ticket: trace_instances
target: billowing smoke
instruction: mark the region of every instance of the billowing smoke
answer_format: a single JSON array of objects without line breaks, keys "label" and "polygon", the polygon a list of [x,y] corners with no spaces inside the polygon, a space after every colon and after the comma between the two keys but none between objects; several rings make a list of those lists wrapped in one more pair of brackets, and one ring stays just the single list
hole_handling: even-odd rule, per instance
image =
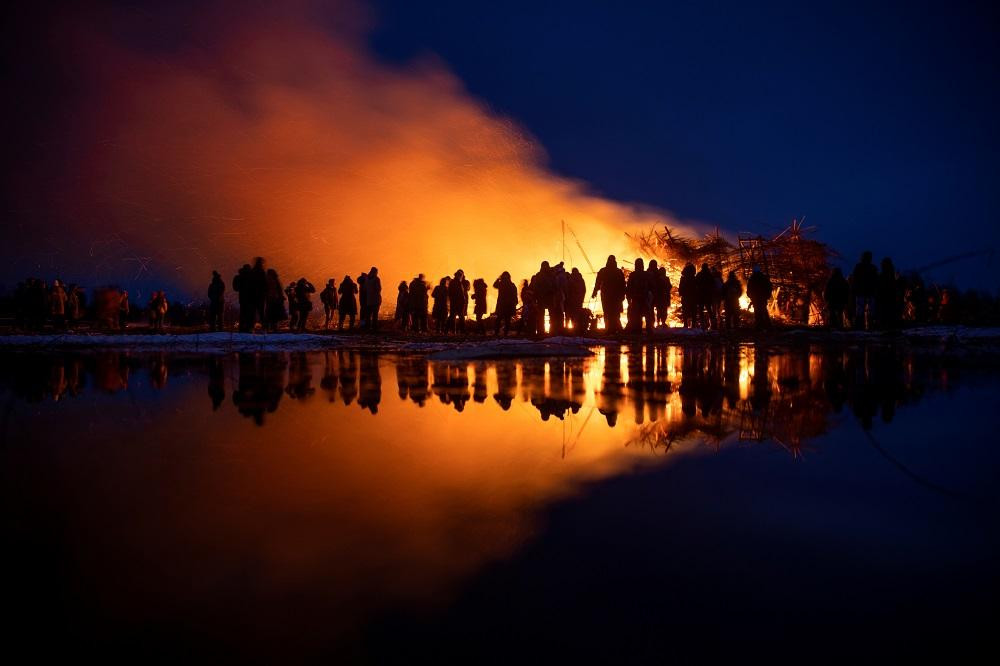
[{"label": "billowing smoke", "polygon": [[547,171],[543,150],[514,121],[496,115],[468,94],[443,64],[431,58],[400,67],[378,61],[364,42],[370,19],[361,6],[340,2],[317,18],[312,6],[276,11],[231,4],[173,12],[169,18],[125,9],[67,16],[53,22],[47,38],[74,91],[39,145],[41,168],[26,169],[16,223],[7,226],[5,252],[17,251],[16,272],[97,282],[164,286],[200,296],[213,267],[227,278],[254,255],[264,255],[286,281],[304,274],[316,283],[379,266],[389,301],[396,281],[423,272],[432,280],[463,267],[468,276],[493,278],[506,269],[517,279],[535,271],[540,259],[559,259],[563,253],[562,219],[568,224],[566,257],[589,273],[577,240],[598,268],[609,253],[634,254],[625,232],[672,221],[666,213],[611,201],[592,194],[582,184]]}]

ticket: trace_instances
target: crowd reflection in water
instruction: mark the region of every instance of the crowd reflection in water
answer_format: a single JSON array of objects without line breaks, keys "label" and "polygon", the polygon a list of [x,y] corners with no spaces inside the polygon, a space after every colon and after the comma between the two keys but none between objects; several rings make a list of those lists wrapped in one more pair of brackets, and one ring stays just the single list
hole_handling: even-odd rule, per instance
[{"label": "crowd reflection in water", "polygon": [[421,356],[390,356],[342,350],[312,353],[253,352],[202,356],[108,352],[89,354],[8,354],[0,372],[4,391],[28,402],[73,398],[89,390],[112,394],[148,386],[154,391],[166,390],[172,376],[207,376],[207,390],[212,410],[224,409],[228,387],[236,410],[261,426],[285,397],[296,402],[315,399],[317,380],[328,403],[355,404],[375,416],[382,401],[382,371],[395,372],[399,398],[424,408],[433,399],[463,413],[470,400],[479,405],[492,404],[507,412],[518,401],[535,409],[542,421],[596,411],[612,426],[634,423],[636,444],[669,447],[670,443],[693,432],[715,443],[732,436],[746,441],[774,440],[796,453],[806,439],[826,431],[828,415],[849,409],[866,430],[878,420],[891,422],[898,406],[918,400],[927,390],[947,390],[953,385],[961,362],[953,358],[908,353],[882,346],[848,348],[775,348],[744,346],[645,346],[630,348],[609,347],[593,358],[538,359],[462,362],[433,361]]}]

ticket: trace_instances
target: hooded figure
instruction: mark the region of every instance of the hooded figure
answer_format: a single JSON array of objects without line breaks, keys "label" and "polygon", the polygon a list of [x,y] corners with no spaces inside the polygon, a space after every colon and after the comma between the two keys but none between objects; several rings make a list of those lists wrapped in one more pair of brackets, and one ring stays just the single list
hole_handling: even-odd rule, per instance
[{"label": "hooded figure", "polygon": [[498,336],[502,325],[504,329],[504,335],[506,336],[510,329],[511,321],[516,311],[518,300],[517,287],[513,282],[509,272],[504,271],[498,279],[493,283],[493,287],[498,291],[496,306],[496,315],[495,334]]},{"label": "hooded figure", "polygon": [[253,291],[253,274],[250,264],[244,264],[239,270],[232,283],[233,290],[238,293],[239,311],[239,332],[252,332],[254,327],[255,307],[255,299]]},{"label": "hooded figure", "polygon": [[356,295],[358,292],[358,287],[349,275],[345,275],[338,290],[340,297],[338,305],[339,318],[338,325],[338,330],[342,329],[345,317],[349,317],[349,330],[353,328],[357,311],[357,302]]},{"label": "hooded figure", "polygon": [[696,308],[702,329],[716,328],[715,320],[717,299],[715,278],[706,261],[702,266],[696,277],[697,293],[697,301]]},{"label": "hooded figure", "polygon": [[618,266],[614,255],[610,255],[607,260],[606,265],[598,272],[592,294],[592,299],[600,292],[606,328],[610,333],[616,333],[621,331],[620,317],[622,312],[622,303],[625,297],[626,285],[624,273]]}]

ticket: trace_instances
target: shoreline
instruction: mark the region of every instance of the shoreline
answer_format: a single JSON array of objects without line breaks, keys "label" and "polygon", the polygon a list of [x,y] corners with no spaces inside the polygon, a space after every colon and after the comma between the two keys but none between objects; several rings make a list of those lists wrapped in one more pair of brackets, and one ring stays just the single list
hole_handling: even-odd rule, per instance
[{"label": "shoreline", "polygon": [[759,332],[749,329],[722,332],[679,328],[657,329],[652,334],[606,336],[602,335],[495,338],[491,335],[470,334],[459,336],[408,333],[390,330],[374,333],[340,332],[288,333],[249,333],[178,330],[164,334],[154,334],[141,330],[123,334],[83,332],[13,334],[0,332],[0,351],[87,350],[113,350],[196,352],[211,353],[241,351],[315,351],[331,349],[426,354],[439,358],[467,359],[521,356],[588,356],[595,347],[624,347],[642,344],[739,344],[772,345],[825,344],[835,346],[863,344],[888,344],[930,348],[971,349],[1000,352],[1000,328],[976,328],[961,326],[926,326],[890,331],[834,331],[823,329],[793,328]]}]

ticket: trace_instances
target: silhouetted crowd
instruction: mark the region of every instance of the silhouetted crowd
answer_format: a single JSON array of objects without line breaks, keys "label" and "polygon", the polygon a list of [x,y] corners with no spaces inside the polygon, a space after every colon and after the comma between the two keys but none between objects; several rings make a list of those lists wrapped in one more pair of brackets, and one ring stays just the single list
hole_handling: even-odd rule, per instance
[{"label": "silhouetted crowd", "polygon": [[[600,299],[601,315],[589,307],[587,282],[578,268],[542,261],[537,272],[517,285],[507,270],[491,282],[481,276],[470,280],[461,269],[432,283],[422,273],[398,284],[391,322],[397,330],[462,335],[469,333],[502,335],[583,334],[603,326],[610,334],[648,332],[669,322],[675,289],[665,267],[638,257],[630,270],[619,266],[613,255],[596,275],[589,301]],[[973,291],[962,294],[951,288],[927,287],[919,275],[902,276],[887,257],[876,267],[871,252],[865,252],[848,277],[834,267],[825,286],[777,285],[761,266],[754,266],[744,282],[735,270],[725,275],[718,266],[686,264],[680,274],[674,318],[686,328],[733,330],[751,324],[757,329],[769,329],[773,312],[784,321],[822,322],[834,329],[891,329],[907,323],[997,323],[1000,318],[996,299]],[[236,320],[240,332],[306,331],[311,317],[317,288],[304,276],[287,283],[260,257],[238,269],[231,281],[239,309],[226,305],[227,284],[220,273],[214,270],[207,291],[207,307],[169,303],[165,291],[154,291],[144,305],[134,306],[127,291],[112,286],[95,289],[89,302],[81,286],[32,278],[19,284],[3,309],[13,311],[15,328],[70,330],[87,318],[97,330],[124,331],[131,322],[147,319],[150,332],[163,333],[166,325],[207,326],[212,331],[228,330],[226,320]],[[318,296],[323,309],[322,329],[377,331],[383,311],[382,286],[377,267],[354,276],[345,275],[340,283],[329,277]],[[824,304],[823,312],[809,313],[813,299]],[[491,284],[495,301],[492,314],[489,307]],[[800,308],[797,317],[788,313],[792,307]]]}]

